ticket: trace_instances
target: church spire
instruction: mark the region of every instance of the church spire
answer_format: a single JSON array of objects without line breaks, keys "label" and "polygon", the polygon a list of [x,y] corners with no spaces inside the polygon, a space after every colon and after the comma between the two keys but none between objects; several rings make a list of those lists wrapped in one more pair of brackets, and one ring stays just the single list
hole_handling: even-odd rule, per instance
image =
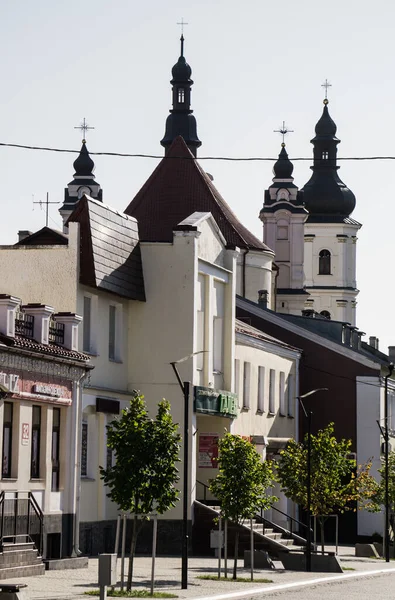
[{"label": "church spire", "polygon": [[[95,177],[93,173],[95,167],[94,162],[90,156],[87,147],[85,138],[83,139],[80,152],[73,164],[75,170],[73,180],[69,182],[65,189],[64,202],[62,206],[59,210],[63,220],[63,228],[66,233],[67,231],[66,223],[81,197],[85,194],[97,200],[102,201],[102,190],[99,183],[95,181]],[[80,129],[88,129],[84,121],[84,126],[78,127]]]},{"label": "church spire", "polygon": [[180,44],[181,42],[180,56],[177,62],[173,67],[172,72],[172,107],[166,121],[166,128],[164,137],[161,141],[161,145],[164,146],[166,153],[174,139],[178,136],[182,136],[185,142],[195,157],[198,148],[202,144],[197,135],[197,126],[195,117],[192,115],[191,102],[191,87],[193,83],[191,76],[192,71],[184,56],[184,37],[181,33]]},{"label": "church spire", "polygon": [[314,147],[313,154],[314,159],[312,169],[313,173],[309,181],[304,185],[303,192],[305,205],[310,214],[309,220],[336,221],[349,216],[355,208],[355,197],[353,193],[340,179],[337,172],[339,168],[337,164],[337,146],[341,141],[336,137],[337,127],[329,113],[328,107],[329,101],[325,96],[323,112],[315,127],[315,136],[311,141]]}]

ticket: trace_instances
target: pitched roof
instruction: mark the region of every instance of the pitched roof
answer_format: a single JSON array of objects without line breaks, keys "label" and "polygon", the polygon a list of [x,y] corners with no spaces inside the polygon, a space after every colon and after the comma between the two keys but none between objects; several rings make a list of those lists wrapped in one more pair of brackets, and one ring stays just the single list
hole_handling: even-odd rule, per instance
[{"label": "pitched roof", "polygon": [[269,248],[242,225],[190,151],[181,136],[175,139],[166,155],[126,209],[125,213],[136,218],[139,225],[140,241],[163,242],[173,242],[173,228],[194,212],[211,212],[226,240],[228,246],[272,252]]},{"label": "pitched roof", "polygon": [[0,342],[6,346],[18,349],[45,355],[52,357],[66,359],[87,363],[91,359],[88,355],[75,351],[67,349],[61,346],[54,344],[41,344],[29,338],[21,336],[10,337],[0,333]]},{"label": "pitched roof", "polygon": [[80,223],[81,232],[80,261],[80,282],[84,284],[111,292],[130,299],[145,300],[144,284],[137,223],[134,218],[118,212],[106,205],[87,196],[83,196],[68,220]]},{"label": "pitched roof", "polygon": [[236,333],[240,333],[269,343],[274,345],[283,347],[283,348],[299,352],[301,352],[301,350],[278,339],[265,333],[246,322],[236,318],[235,323],[235,329]]},{"label": "pitched roof", "polygon": [[18,246],[25,245],[68,245],[68,237],[64,233],[46,226],[41,229],[25,237],[20,241],[14,244]]}]

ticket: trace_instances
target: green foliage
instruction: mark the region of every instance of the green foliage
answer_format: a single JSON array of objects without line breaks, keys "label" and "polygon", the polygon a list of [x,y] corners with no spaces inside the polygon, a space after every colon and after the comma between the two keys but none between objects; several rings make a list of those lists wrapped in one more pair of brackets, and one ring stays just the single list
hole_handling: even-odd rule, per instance
[{"label": "green foliage", "polygon": [[155,419],[149,418],[143,395],[135,391],[128,408],[123,410],[121,416],[107,425],[107,445],[115,452],[115,465],[107,469],[100,467],[100,475],[110,490],[108,496],[118,505],[119,509],[141,514],[144,519],[155,509],[161,515],[175,505],[180,492],[174,487],[179,479],[176,464],[179,460],[180,436],[178,432],[178,425],[173,422],[170,412],[170,404],[165,399],[158,404],[158,411]]},{"label": "green foliage", "polygon": [[[388,458],[388,491],[390,512],[395,514],[395,451],[389,453]],[[376,500],[379,505],[385,505],[385,465],[384,458],[381,459],[382,465],[378,471],[381,477],[379,484],[377,489]]]},{"label": "green foliage", "polygon": [[[337,441],[334,435],[334,426],[331,422],[325,429],[318,431],[317,435],[311,435],[311,514],[318,517],[348,510],[356,510],[356,502],[359,509],[365,508],[376,511],[375,500],[377,485],[374,479],[370,474],[371,463],[357,467],[355,460],[348,458],[351,447],[351,441],[344,439]],[[278,477],[285,495],[307,510],[307,456],[308,438],[307,434],[302,442],[290,441],[285,449],[280,452],[280,458],[277,468]]]},{"label": "green foliage", "polygon": [[221,516],[239,524],[246,519],[253,518],[260,509],[268,509],[277,498],[267,495],[266,490],[274,485],[274,477],[272,464],[266,461],[262,462],[261,458],[251,442],[237,435],[226,433],[224,437],[218,441],[219,455],[218,462],[219,472],[216,478],[210,482],[210,490],[219,501],[221,506]]},{"label": "green foliage", "polygon": [[[170,593],[164,592],[155,592],[152,594],[147,590],[143,590],[123,591],[119,590],[107,589],[107,597],[144,598],[178,598],[178,596]],[[94,596],[100,596],[100,590],[92,590],[84,592],[85,595]]]}]

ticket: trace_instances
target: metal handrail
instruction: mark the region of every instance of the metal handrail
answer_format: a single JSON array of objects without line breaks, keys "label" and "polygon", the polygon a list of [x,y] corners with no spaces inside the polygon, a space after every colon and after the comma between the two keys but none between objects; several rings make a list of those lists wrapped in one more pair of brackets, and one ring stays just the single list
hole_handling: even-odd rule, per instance
[{"label": "metal handrail", "polygon": [[[285,516],[291,521],[291,533],[292,531],[292,522],[294,522],[296,523],[307,530],[308,529],[308,525],[292,517],[286,513],[282,511],[274,506],[271,506],[271,509],[276,511]],[[310,531],[313,532],[312,526],[311,528],[310,526]]]},{"label": "metal handrail", "polygon": [[[14,521],[14,534],[12,535],[4,536],[4,525],[5,517],[4,513],[6,496],[6,492],[3,490],[0,494],[0,509],[1,513],[0,520],[0,545],[2,544],[4,539],[9,538],[16,539],[25,535],[31,539],[31,533],[30,529],[31,525],[30,510],[32,507],[39,521],[39,537],[38,550],[42,555],[43,545],[44,519],[44,515],[33,494],[31,491],[25,492],[16,491],[8,492],[14,494],[14,497],[9,499],[14,503],[13,515]],[[27,500],[27,529],[26,534],[17,534],[18,508],[18,502],[21,500]],[[20,494],[27,494],[27,498],[20,498]]]}]

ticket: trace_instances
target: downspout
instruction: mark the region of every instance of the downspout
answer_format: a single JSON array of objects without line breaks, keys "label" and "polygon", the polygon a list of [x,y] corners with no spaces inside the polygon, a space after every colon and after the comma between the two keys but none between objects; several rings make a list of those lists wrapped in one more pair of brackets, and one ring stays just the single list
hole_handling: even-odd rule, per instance
[{"label": "downspout", "polygon": [[246,296],[246,256],[250,251],[248,248],[244,251],[243,256],[243,267],[242,286],[242,295],[244,299]]}]

